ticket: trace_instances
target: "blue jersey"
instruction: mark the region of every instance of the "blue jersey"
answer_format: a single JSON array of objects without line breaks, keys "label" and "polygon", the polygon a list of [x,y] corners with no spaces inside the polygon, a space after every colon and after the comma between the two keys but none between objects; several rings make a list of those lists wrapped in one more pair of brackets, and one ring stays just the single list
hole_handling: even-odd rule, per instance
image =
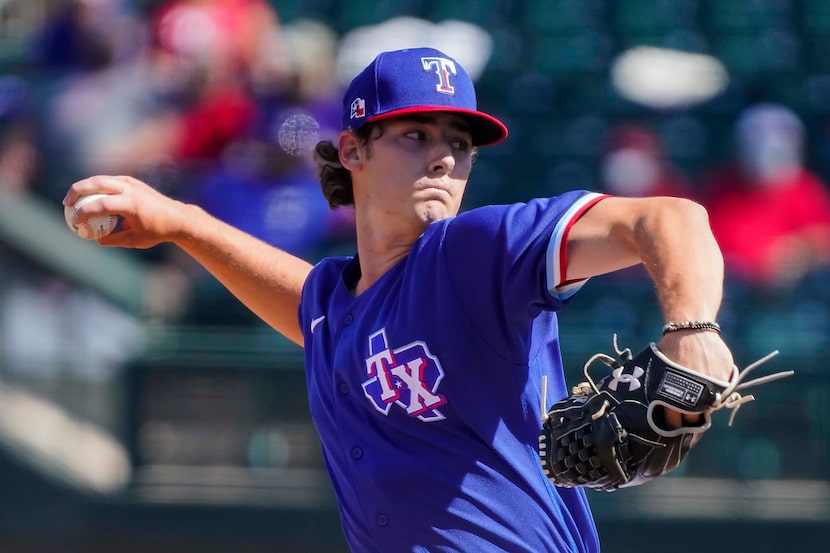
[{"label": "blue jersey", "polygon": [[539,466],[538,447],[542,375],[547,375],[549,404],[566,395],[555,312],[566,304],[583,282],[568,283],[564,273],[567,233],[577,217],[603,196],[586,192],[574,192],[551,199],[538,199],[525,204],[481,207],[430,225],[405,258],[355,299],[350,291],[360,274],[356,257],[323,259],[312,271],[305,284],[300,310],[311,413],[322,442],[324,459],[336,493],[346,540],[354,553],[469,552],[598,552],[598,538],[583,490],[552,487]]}]

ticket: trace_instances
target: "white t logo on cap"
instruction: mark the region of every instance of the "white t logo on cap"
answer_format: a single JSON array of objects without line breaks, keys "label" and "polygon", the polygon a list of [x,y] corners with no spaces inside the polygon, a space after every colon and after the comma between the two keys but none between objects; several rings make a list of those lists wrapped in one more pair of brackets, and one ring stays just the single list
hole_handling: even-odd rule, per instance
[{"label": "white t logo on cap", "polygon": [[450,75],[457,75],[456,65],[453,61],[445,58],[437,57],[425,57],[421,59],[424,70],[432,71],[439,77],[439,82],[436,86],[436,91],[447,94],[454,94],[455,88],[450,83]]}]

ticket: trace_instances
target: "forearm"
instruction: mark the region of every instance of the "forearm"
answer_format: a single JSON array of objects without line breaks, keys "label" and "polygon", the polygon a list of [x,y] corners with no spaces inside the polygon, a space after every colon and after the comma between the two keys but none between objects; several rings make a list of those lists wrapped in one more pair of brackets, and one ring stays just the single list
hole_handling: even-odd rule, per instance
[{"label": "forearm", "polygon": [[294,256],[279,250],[215,218],[197,206],[181,202],[163,195],[145,183],[131,177],[119,176],[96,176],[73,183],[64,200],[65,205],[72,205],[81,196],[96,193],[106,194],[102,199],[87,203],[76,211],[76,223],[89,217],[105,214],[118,214],[122,219],[121,229],[97,240],[103,246],[138,248],[150,248],[162,243],[174,243],[202,265],[248,308],[276,330],[302,346],[302,337],[297,318],[302,286],[311,268],[310,264]]},{"label": "forearm", "polygon": [[655,284],[658,297],[665,321],[677,321],[698,320],[715,321],[721,304],[724,275],[724,262],[718,245],[710,231],[706,211],[700,206],[692,202],[679,200],[662,202],[659,208],[646,213],[633,228],[632,241],[638,255]]},{"label": "forearm", "polygon": [[304,343],[297,316],[303,283],[311,268],[309,263],[274,247],[210,216],[197,206],[185,205],[187,223],[173,242],[197,261],[249,309],[276,330],[300,345]]}]

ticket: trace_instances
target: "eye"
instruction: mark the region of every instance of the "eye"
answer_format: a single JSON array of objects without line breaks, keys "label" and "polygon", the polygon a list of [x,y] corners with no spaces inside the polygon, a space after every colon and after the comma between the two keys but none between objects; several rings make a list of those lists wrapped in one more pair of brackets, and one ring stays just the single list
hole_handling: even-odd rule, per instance
[{"label": "eye", "polygon": [[452,141],[452,147],[457,150],[465,152],[469,152],[471,149],[471,145],[469,141],[463,138],[459,138]]},{"label": "eye", "polygon": [[403,134],[408,138],[415,140],[422,141],[426,139],[426,135],[423,131],[419,130],[409,130]]}]

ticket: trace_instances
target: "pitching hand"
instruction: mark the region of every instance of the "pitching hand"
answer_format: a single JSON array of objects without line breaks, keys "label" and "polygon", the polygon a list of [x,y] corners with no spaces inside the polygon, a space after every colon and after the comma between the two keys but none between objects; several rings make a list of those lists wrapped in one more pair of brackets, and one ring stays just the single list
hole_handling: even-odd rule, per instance
[{"label": "pitching hand", "polygon": [[184,232],[189,211],[187,205],[162,194],[144,182],[129,176],[93,176],[74,183],[69,189],[63,201],[63,205],[71,205],[81,196],[100,193],[108,196],[96,201],[82,206],[77,210],[74,223],[79,223],[93,216],[115,214],[122,218],[120,228],[114,232],[97,240],[100,245],[136,248],[149,248],[164,242],[172,242]]}]

